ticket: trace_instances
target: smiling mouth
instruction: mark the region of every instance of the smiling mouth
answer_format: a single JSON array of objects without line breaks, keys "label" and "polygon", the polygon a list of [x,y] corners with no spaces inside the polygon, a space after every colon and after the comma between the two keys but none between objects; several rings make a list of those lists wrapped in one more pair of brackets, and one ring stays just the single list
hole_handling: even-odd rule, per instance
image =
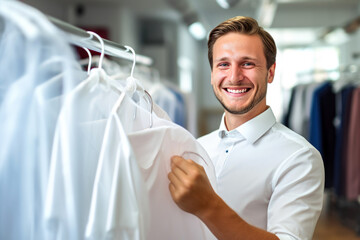
[{"label": "smiling mouth", "polygon": [[244,93],[250,90],[248,89],[250,88],[238,89],[232,89],[226,88],[225,90],[230,93],[236,93],[234,94],[239,93]]}]

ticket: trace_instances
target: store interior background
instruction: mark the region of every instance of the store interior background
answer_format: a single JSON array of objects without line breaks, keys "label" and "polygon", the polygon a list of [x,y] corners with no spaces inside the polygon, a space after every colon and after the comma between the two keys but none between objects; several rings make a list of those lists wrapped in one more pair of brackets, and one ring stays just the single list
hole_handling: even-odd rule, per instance
[{"label": "store interior background", "polygon": [[[158,70],[162,81],[169,81],[180,87],[182,91],[191,93],[195,100],[197,129],[194,135],[200,136],[217,128],[223,111],[221,106],[214,96],[210,83],[210,69],[207,57],[207,41],[206,36],[211,29],[224,20],[239,15],[249,16],[257,19],[262,26],[272,34],[278,46],[277,67],[274,82],[269,86],[268,103],[273,109],[280,122],[289,100],[290,89],[298,83],[306,83],[312,81],[337,80],[346,72],[357,72],[360,65],[360,0],[229,0],[228,3],[234,4],[227,9],[222,8],[216,0],[78,0],[22,0],[27,4],[36,8],[47,15],[54,17],[86,30],[92,30],[99,29],[106,30],[106,38],[119,44],[133,47],[138,54],[144,55],[153,59],[152,67]],[[189,26],[196,22],[200,23],[205,30],[203,39],[198,39],[190,33]],[[201,29],[195,31],[201,34]]]},{"label": "store interior background", "polygon": [[[357,31],[360,24],[360,0],[228,0],[233,6],[227,9],[222,8],[215,0],[79,0],[23,0],[28,4],[46,14],[87,30],[105,29],[107,38],[122,45],[128,45],[134,48],[136,53],[151,57],[154,61],[152,66],[158,70],[162,79],[174,83],[186,92],[191,92],[195,97],[194,105],[196,105],[198,128],[194,135],[200,136],[217,128],[219,124],[219,118],[222,113],[222,108],[214,96],[210,83],[210,69],[207,57],[206,36],[211,29],[221,22],[231,17],[239,15],[254,17],[271,33],[275,40],[278,48],[277,65],[275,80],[269,87],[268,103],[273,109],[276,115],[280,121],[289,97],[289,89],[299,82],[303,83],[314,80],[313,76],[320,81],[328,78],[336,80],[340,76],[342,69],[360,63],[360,31]],[[205,37],[200,40],[193,37],[190,33],[188,27],[195,22],[201,23],[205,30]]]}]

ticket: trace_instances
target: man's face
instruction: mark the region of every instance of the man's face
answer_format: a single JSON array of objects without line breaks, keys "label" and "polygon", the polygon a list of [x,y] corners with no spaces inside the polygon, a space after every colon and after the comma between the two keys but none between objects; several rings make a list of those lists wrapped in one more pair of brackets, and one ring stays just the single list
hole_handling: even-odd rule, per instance
[{"label": "man's face", "polygon": [[259,36],[255,35],[250,36],[238,33],[228,33],[217,40],[213,47],[213,68],[211,74],[211,83],[216,96],[227,112],[234,114],[244,114],[250,112],[255,116],[266,110],[266,98],[267,84],[272,82],[275,68],[275,64],[267,70],[266,65],[266,61],[263,49],[263,45]]}]

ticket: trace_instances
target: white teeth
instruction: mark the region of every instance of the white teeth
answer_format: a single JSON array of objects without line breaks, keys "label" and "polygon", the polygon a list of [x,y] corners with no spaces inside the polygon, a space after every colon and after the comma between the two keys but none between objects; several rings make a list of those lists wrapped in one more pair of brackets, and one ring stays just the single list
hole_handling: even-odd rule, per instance
[{"label": "white teeth", "polygon": [[227,89],[228,92],[233,93],[243,93],[247,91],[246,89],[239,90],[231,89]]}]

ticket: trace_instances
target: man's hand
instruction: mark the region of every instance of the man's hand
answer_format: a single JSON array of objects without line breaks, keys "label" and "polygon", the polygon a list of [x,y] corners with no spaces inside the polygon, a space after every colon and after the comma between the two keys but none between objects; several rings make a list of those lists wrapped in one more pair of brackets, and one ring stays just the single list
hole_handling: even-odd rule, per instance
[{"label": "man's hand", "polygon": [[169,186],[170,192],[174,201],[181,209],[198,217],[204,222],[217,239],[222,240],[264,240],[279,240],[275,235],[253,226],[247,223],[218,196],[213,189],[206,175],[204,168],[193,161],[189,159],[185,159],[178,156],[173,156],[171,159],[171,171],[168,175],[170,182]]},{"label": "man's hand", "polygon": [[201,218],[201,215],[205,213],[209,207],[210,209],[211,199],[216,198],[217,196],[211,185],[209,180],[203,167],[200,165],[189,159],[185,159],[179,156],[173,156],[171,159],[171,171],[168,175],[170,182],[169,187],[172,197],[175,202],[181,209],[185,211],[193,214]]}]

